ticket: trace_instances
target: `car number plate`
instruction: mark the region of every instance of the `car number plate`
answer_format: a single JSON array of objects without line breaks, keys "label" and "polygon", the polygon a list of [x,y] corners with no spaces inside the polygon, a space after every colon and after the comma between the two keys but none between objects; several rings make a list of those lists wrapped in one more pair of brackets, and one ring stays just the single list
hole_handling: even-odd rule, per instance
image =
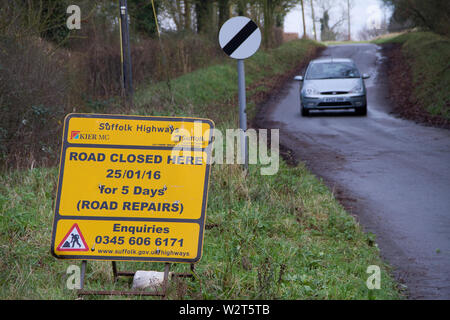
[{"label": "car number plate", "polygon": [[344,101],[344,99],[342,98],[325,98],[325,100],[324,98],[325,102],[335,102]]}]

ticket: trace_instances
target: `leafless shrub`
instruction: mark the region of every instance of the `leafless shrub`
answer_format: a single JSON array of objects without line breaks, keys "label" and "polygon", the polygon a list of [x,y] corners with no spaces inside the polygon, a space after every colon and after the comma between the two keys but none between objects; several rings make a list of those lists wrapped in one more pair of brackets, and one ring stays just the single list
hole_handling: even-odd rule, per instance
[{"label": "leafless shrub", "polygon": [[68,83],[68,74],[64,55],[53,54],[50,46],[38,38],[23,38],[19,40],[3,37],[0,41],[2,50],[0,52],[0,105],[2,116],[0,122],[1,160],[6,163],[14,163],[19,166],[31,163],[35,160],[40,164],[55,162],[59,139],[55,139],[61,128],[60,120],[66,112],[66,98],[69,94]]}]

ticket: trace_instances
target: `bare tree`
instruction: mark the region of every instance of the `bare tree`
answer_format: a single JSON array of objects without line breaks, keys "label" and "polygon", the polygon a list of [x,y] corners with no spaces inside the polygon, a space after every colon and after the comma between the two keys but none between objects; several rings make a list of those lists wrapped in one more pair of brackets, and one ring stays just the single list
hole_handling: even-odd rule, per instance
[{"label": "bare tree", "polygon": [[392,10],[391,24],[390,29],[403,28],[420,27],[443,35],[450,36],[450,1],[446,0],[382,0],[383,3]]},{"label": "bare tree", "polygon": [[231,5],[230,0],[218,0],[218,8],[219,12],[218,23],[218,28],[220,29],[223,24],[230,18],[230,7]]},{"label": "bare tree", "polygon": [[264,46],[268,48],[273,46],[275,42],[274,29],[276,27],[280,27],[284,18],[286,14],[291,8],[295,6],[296,0],[254,0],[250,3],[257,6],[262,4],[263,14],[263,38]]},{"label": "bare tree", "polygon": [[347,17],[348,33],[347,40],[350,41],[351,41],[351,21],[350,17],[351,15],[351,11],[354,6],[354,0],[347,0]]},{"label": "bare tree", "polygon": [[[183,6],[180,0],[172,1],[174,0],[165,0],[163,1],[162,2],[162,11],[166,13],[172,19],[175,24],[177,32],[178,31],[180,31],[184,29],[186,25],[185,20],[185,14],[182,9],[183,9]],[[184,1],[184,7],[186,7],[186,1]]]},{"label": "bare tree", "polygon": [[305,18],[304,9],[304,5],[303,0],[300,0],[302,14],[303,30],[303,38],[307,38],[306,29]]},{"label": "bare tree", "polygon": [[347,20],[345,9],[341,7],[343,12],[337,12],[338,5],[343,3],[341,3],[331,0],[314,0],[322,16],[319,20],[321,24],[320,31],[321,29],[321,41],[330,41],[337,40],[338,36],[341,36],[339,29],[343,22]]},{"label": "bare tree", "polygon": [[184,26],[185,30],[192,30],[191,10],[191,0],[184,0]]},{"label": "bare tree", "polygon": [[313,0],[310,0],[311,8],[312,19],[313,25],[314,40],[317,41],[317,35],[315,23],[316,22],[315,20],[314,5]]},{"label": "bare tree", "polygon": [[214,33],[215,28],[214,21],[214,2],[210,1],[196,0],[195,3],[195,8],[197,20],[197,33],[200,33],[208,35],[212,37]]}]

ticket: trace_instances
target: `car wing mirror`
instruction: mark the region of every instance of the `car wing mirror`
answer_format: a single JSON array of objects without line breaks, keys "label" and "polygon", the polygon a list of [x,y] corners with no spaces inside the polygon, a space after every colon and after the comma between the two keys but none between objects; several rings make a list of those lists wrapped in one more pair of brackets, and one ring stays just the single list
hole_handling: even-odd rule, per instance
[{"label": "car wing mirror", "polygon": [[365,72],[362,76],[363,79],[367,79],[370,78],[370,75],[366,73]]},{"label": "car wing mirror", "polygon": [[303,81],[303,77],[299,75],[298,75],[294,77],[294,80],[299,81]]}]

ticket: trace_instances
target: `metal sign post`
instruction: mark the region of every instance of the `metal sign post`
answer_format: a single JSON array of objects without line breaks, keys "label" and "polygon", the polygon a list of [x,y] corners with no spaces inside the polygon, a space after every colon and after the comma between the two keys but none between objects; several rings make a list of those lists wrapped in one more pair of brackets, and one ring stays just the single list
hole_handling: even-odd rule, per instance
[{"label": "metal sign post", "polygon": [[237,60],[238,82],[239,110],[239,120],[241,132],[240,138],[241,154],[241,160],[246,170],[248,169],[248,143],[246,137],[247,124],[246,111],[245,75],[244,60],[245,59],[253,55],[259,48],[261,41],[261,33],[257,25],[250,18],[239,16],[227,20],[221,28],[219,34],[219,43],[224,52],[232,58]]},{"label": "metal sign post", "polygon": [[[81,289],[77,291],[79,296],[93,295],[122,295],[129,296],[133,295],[142,296],[160,296],[164,299],[167,298],[170,264],[165,262],[164,271],[164,277],[163,282],[160,288],[155,287],[154,290],[149,291],[139,290],[130,291],[112,290],[87,290],[84,288],[86,268],[87,264],[87,260],[83,260],[81,265],[80,288]],[[135,274],[135,272],[123,271],[117,271],[116,261],[112,261],[113,274],[114,278],[114,282],[116,282],[119,276],[124,276],[133,277]],[[191,273],[173,273],[171,277],[186,278],[190,278],[193,280],[198,277],[194,270],[194,264],[191,264]]]},{"label": "metal sign post", "polygon": [[246,138],[245,133],[247,129],[246,104],[245,78],[244,60],[240,58],[237,62],[238,76],[238,87],[239,109],[239,119],[241,132],[240,134],[241,156],[242,162],[246,170],[248,170],[248,143]]}]

